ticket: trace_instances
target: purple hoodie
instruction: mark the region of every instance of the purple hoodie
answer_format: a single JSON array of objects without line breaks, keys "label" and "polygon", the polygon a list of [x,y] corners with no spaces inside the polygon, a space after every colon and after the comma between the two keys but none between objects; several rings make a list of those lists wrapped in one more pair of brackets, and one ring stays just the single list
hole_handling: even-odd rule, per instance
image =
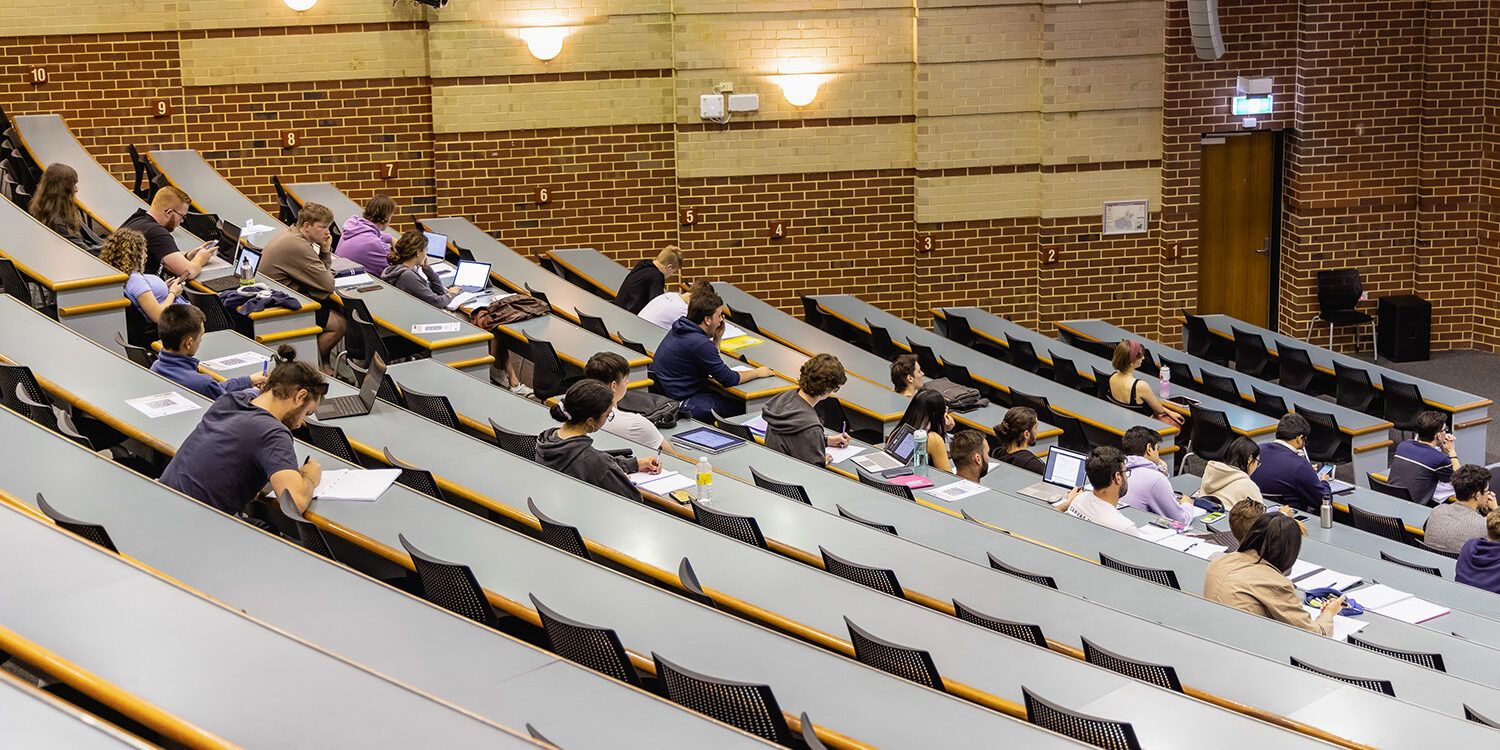
[{"label": "purple hoodie", "polygon": [[1130,455],[1126,457],[1125,469],[1129,492],[1121,499],[1126,505],[1176,521],[1186,523],[1191,517],[1178,501],[1169,480],[1156,464],[1143,456]]},{"label": "purple hoodie", "polygon": [[335,254],[339,256],[358,263],[370,274],[378,277],[389,264],[387,257],[392,241],[377,225],[357,214],[348,219],[344,224]]}]

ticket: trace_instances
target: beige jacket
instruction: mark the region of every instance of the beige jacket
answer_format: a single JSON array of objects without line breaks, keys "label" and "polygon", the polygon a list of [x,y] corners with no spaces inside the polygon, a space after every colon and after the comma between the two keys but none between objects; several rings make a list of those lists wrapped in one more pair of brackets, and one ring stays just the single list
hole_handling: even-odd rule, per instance
[{"label": "beige jacket", "polygon": [[321,302],[327,300],[335,291],[334,277],[331,268],[331,252],[325,249],[320,251],[314,244],[296,233],[295,229],[290,229],[276,236],[265,248],[258,271],[270,279],[291,289]]},{"label": "beige jacket", "polygon": [[1265,504],[1262,494],[1259,488],[1244,471],[1219,461],[1209,461],[1205,467],[1198,496],[1213,496],[1221,502],[1226,512],[1230,510],[1240,501],[1249,498]]},{"label": "beige jacket", "polygon": [[1237,552],[1224,555],[1209,564],[1204,586],[1204,597],[1228,605],[1240,610],[1290,624],[1323,635],[1332,635],[1334,610],[1325,610],[1315,619],[1311,618],[1303,607],[1301,596],[1287,577],[1262,560],[1257,552]]}]

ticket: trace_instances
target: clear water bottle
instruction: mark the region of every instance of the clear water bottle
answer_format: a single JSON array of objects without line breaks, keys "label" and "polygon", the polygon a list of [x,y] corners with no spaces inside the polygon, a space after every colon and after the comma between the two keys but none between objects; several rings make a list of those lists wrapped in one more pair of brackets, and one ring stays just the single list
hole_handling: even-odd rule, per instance
[{"label": "clear water bottle", "polygon": [[1332,528],[1333,522],[1333,508],[1330,496],[1324,496],[1320,509],[1320,524],[1321,528],[1326,529]]},{"label": "clear water bottle", "polygon": [[919,429],[913,432],[914,449],[912,454],[913,468],[919,471],[927,466],[928,461],[927,450],[927,430]]},{"label": "clear water bottle", "polygon": [[712,499],[712,482],[713,476],[711,464],[705,455],[698,459],[696,470],[696,481],[697,499],[702,503],[709,503]]},{"label": "clear water bottle", "polygon": [[1160,368],[1159,375],[1160,393],[1159,397],[1164,400],[1170,398],[1170,368],[1164,365]]}]

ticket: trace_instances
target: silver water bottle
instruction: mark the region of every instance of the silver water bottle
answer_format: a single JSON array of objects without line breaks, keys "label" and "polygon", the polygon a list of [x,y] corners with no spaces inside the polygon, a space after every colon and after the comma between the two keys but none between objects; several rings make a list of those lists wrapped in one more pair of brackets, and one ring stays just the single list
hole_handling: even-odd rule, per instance
[{"label": "silver water bottle", "polygon": [[1320,524],[1321,528],[1326,529],[1332,528],[1333,522],[1333,508],[1330,497],[1325,496],[1320,507]]}]

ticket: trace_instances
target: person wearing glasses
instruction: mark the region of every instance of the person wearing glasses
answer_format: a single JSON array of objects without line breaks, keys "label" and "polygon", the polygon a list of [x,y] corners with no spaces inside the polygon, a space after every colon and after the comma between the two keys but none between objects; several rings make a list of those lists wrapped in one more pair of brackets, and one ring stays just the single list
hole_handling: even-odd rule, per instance
[{"label": "person wearing glasses", "polygon": [[185,253],[179,250],[171,233],[181,225],[189,209],[191,199],[183,190],[167,185],[157,191],[149,208],[136,210],[118,229],[131,229],[146,237],[147,253],[144,273],[190,280],[197,277],[203,268],[212,260],[217,240],[210,240]]},{"label": "person wearing glasses", "polygon": [[1444,552],[1457,554],[1468,540],[1486,537],[1487,531],[1486,516],[1497,508],[1497,498],[1491,487],[1491,472],[1483,466],[1468,464],[1461,466],[1453,475],[1452,485],[1455,493],[1451,501],[1439,505],[1432,509],[1424,528],[1425,532],[1424,541],[1428,546]]}]

